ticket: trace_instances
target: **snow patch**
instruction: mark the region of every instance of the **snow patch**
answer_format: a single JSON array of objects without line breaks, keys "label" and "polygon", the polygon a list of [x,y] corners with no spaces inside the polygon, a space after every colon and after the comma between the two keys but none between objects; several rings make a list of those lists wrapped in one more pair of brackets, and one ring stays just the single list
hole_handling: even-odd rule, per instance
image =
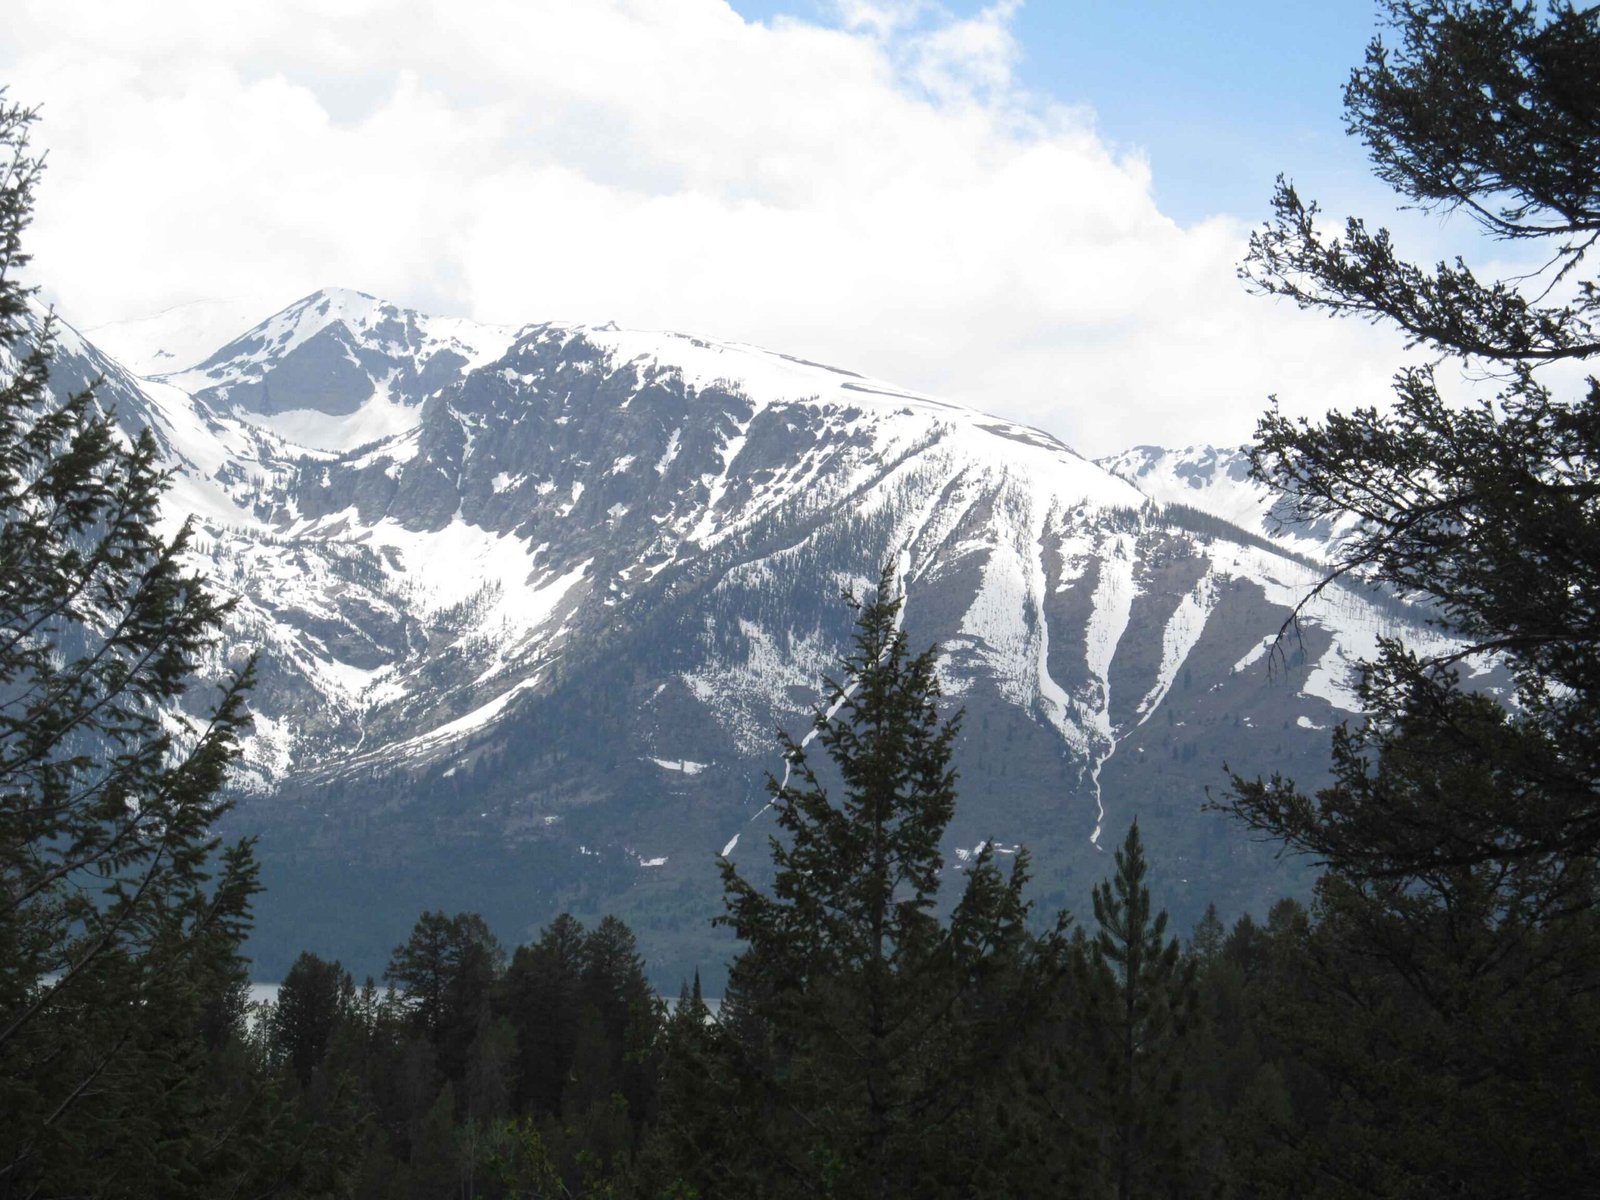
[{"label": "snow patch", "polygon": [[667,469],[677,456],[680,448],[681,428],[674,428],[671,434],[667,445],[662,455],[653,466],[658,475],[664,475]]},{"label": "snow patch", "polygon": [[360,446],[413,431],[420,422],[420,408],[402,404],[385,391],[376,390],[353,414],[333,415],[310,409],[297,409],[268,414],[239,410],[237,416],[257,428],[264,429],[297,446],[332,453],[346,453]]},{"label": "snow patch", "polygon": [[1213,579],[1208,575],[1181,599],[1163,632],[1163,655],[1156,682],[1138,706],[1139,724],[1143,724],[1166,697],[1182,664],[1196,645],[1217,602],[1217,595]]},{"label": "snow patch", "polygon": [[1246,669],[1264,657],[1276,641],[1276,635],[1267,635],[1239,660],[1231,669],[1231,673],[1237,673]]},{"label": "snow patch", "polygon": [[684,759],[673,760],[651,757],[650,761],[662,769],[681,773],[691,776],[697,775],[706,770],[709,764],[702,763]]}]

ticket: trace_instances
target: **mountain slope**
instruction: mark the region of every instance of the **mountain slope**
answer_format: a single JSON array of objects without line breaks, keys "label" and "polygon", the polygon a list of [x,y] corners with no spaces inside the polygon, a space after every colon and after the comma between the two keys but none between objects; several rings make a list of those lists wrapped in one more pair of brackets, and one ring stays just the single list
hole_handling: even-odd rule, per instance
[{"label": "mountain slope", "polygon": [[1343,536],[1349,531],[1349,522],[1306,522],[1297,518],[1287,498],[1250,478],[1248,453],[1244,448],[1205,445],[1171,449],[1144,445],[1098,461],[1113,474],[1128,481],[1163,508],[1178,506],[1193,509],[1265,538],[1291,552],[1302,554],[1316,561],[1331,561]]}]

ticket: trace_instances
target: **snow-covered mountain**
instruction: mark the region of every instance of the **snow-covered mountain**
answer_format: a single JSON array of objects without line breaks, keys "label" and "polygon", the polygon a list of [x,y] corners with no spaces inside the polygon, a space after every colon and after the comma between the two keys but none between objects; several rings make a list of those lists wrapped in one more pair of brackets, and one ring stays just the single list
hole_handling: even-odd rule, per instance
[{"label": "snow-covered mountain", "polygon": [[287,297],[255,294],[203,299],[176,305],[141,318],[86,327],[84,333],[100,348],[133,373],[146,376],[184,369],[206,358],[220,346],[255,326],[263,313],[276,311]]},{"label": "snow-covered mountain", "polygon": [[1282,494],[1251,479],[1247,448],[1204,445],[1179,448],[1140,446],[1098,461],[1110,472],[1128,481],[1161,507],[1183,506],[1208,514],[1318,561],[1330,561],[1343,537],[1351,531],[1351,521],[1310,523],[1296,519],[1290,503]]},{"label": "snow-covered mountain", "polygon": [[199,552],[218,587],[241,598],[224,656],[260,655],[239,825],[261,831],[267,879],[258,949],[268,974],[302,944],[376,966],[422,907],[478,908],[510,938],[526,935],[563,907],[625,914],[662,977],[717,958],[705,922],[716,910],[718,852],[759,872],[770,830],[762,774],[778,764],[773,729],[802,730],[851,632],[841,590],[868,588],[884,562],[898,565],[913,641],[939,643],[945,691],[967,711],[959,753],[963,795],[946,856],[953,870],[984,841],[1031,848],[1043,904],[1080,907],[1107,864],[1100,848],[1138,815],[1180,922],[1210,900],[1237,911],[1297,886],[1292,871],[1201,804],[1222,765],[1315,778],[1325,768],[1328,726],[1354,713],[1347,666],[1390,630],[1427,641],[1405,606],[1334,588],[1315,604],[1286,656],[1267,653],[1288,609],[1311,589],[1328,531],[1275,529],[1272,499],[1244,478],[1236,451],[1141,449],[1095,464],[1047,434],[841,370],[747,346],[673,334],[552,323],[509,329],[427,317],[352,291],[326,291],[297,302],[180,372],[139,379],[73,335],[63,344],[62,380],[103,374],[124,418],[153,424],[177,469],[170,514],[200,523]]}]

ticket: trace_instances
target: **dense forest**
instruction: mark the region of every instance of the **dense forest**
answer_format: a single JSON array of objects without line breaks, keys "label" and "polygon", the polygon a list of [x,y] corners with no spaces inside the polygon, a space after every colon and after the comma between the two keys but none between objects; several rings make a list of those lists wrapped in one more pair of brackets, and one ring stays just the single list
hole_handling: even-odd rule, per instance
[{"label": "dense forest", "polygon": [[[378,983],[307,953],[293,965],[272,1004],[251,1005],[242,947],[258,882],[251,843],[215,840],[252,674],[248,663],[210,692],[193,681],[228,611],[184,565],[190,531],[157,533],[163,477],[152,437],[125,438],[90,390],[55,399],[48,386],[54,328],[32,318],[22,242],[43,160],[28,150],[33,110],[0,102],[0,624],[0,1197],[1575,1196],[1599,1193],[1594,1130],[1600,1129],[1600,630],[1600,382],[1558,395],[1540,368],[1594,358],[1600,290],[1582,271],[1600,231],[1600,9],[1494,0],[1388,0],[1388,24],[1346,87],[1346,115],[1384,181],[1409,203],[1470,218],[1492,237],[1541,247],[1542,272],[1485,283],[1460,259],[1428,268],[1403,260],[1388,233],[1352,219],[1333,235],[1286,180],[1241,269],[1249,285],[1314,310],[1391,323],[1436,357],[1397,375],[1393,403],[1302,422],[1268,414],[1252,451],[1253,470],[1311,519],[1358,518],[1334,576],[1353,574],[1434,610],[1467,648],[1431,661],[1391,642],[1362,671],[1367,720],[1334,731],[1331,783],[1309,796],[1286,777],[1219,779],[1214,805],[1322,869],[1312,903],[1175,932],[1152,906],[1139,828],[1130,827],[1087,914],[1034,912],[1026,851],[947,863],[938,848],[959,798],[951,757],[961,719],[940,704],[934,649],[912,652],[893,574],[855,603],[856,638],[807,743],[781,740],[788,771],[772,782],[772,883],[759,887],[722,859],[723,923],[738,939],[725,993],[710,1003],[692,978],[671,1004],[653,995],[628,927],[560,918],[509,956],[475,914],[424,913]],[[1462,361],[1493,389],[1480,403],[1446,403],[1434,377],[1444,360]],[[1473,692],[1458,669],[1470,655],[1495,655],[1516,680],[1514,697]]]}]

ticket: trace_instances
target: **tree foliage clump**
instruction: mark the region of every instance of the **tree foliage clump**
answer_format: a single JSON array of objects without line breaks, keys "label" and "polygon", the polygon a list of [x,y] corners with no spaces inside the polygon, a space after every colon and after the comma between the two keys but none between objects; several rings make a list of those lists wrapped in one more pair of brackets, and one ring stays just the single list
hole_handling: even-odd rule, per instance
[{"label": "tree foliage clump", "polygon": [[743,941],[715,1019],[691,992],[670,1024],[661,1070],[661,1111],[646,1177],[703,1196],[1129,1195],[1188,1168],[1182,1126],[1193,1114],[1172,1100],[1185,1047],[1193,969],[1152,908],[1136,829],[1096,905],[1099,938],[1068,940],[1066,913],[1038,929],[1025,895],[1028,855],[1020,849],[1004,872],[991,842],[959,868],[960,894],[940,904],[948,869],[940,846],[957,803],[952,754],[960,717],[941,713],[935,647],[913,657],[899,619],[902,600],[887,569],[874,596],[858,605],[854,648],[814,717],[813,735],[827,760],[808,752],[809,743],[781,735],[786,775],[768,781],[778,834],[769,841],[775,874],[769,887],[757,886],[730,860],[722,861],[727,923]]},{"label": "tree foliage clump", "polygon": [[649,990],[631,931],[617,918],[605,917],[590,931],[565,913],[507,962],[479,914],[427,912],[393,953],[387,975],[400,985],[381,993],[372,979],[358,990],[342,966],[306,952],[299,957],[259,1022],[254,1061],[275,1072],[288,1117],[316,1135],[293,1158],[307,1162],[276,1194],[390,1200],[429,1200],[441,1196],[512,1198],[640,1195],[638,1161],[656,1111],[657,1071],[664,1029],[661,1006]]},{"label": "tree foliage clump", "polygon": [[[1362,673],[1368,721],[1335,734],[1331,785],[1309,796],[1287,779],[1236,780],[1226,804],[1253,828],[1327,864],[1299,962],[1309,984],[1265,1011],[1329,1086],[1325,1108],[1279,1126],[1321,1188],[1333,1194],[1578,1195],[1594,1175],[1589,1133],[1600,1118],[1597,997],[1600,989],[1600,587],[1600,386],[1592,375],[1574,388],[1550,364],[1580,364],[1600,351],[1594,325],[1600,306],[1592,259],[1600,219],[1600,8],[1497,0],[1388,0],[1390,39],[1376,38],[1345,91],[1348,127],[1367,142],[1378,175],[1416,207],[1466,215],[1492,238],[1535,246],[1543,265],[1524,277],[1484,281],[1460,258],[1428,268],[1404,260],[1389,233],[1352,218],[1336,236],[1320,229],[1317,208],[1280,179],[1273,220],[1253,238],[1243,273],[1261,289],[1311,309],[1392,324],[1437,359],[1398,373],[1393,406],[1332,413],[1318,423],[1267,415],[1251,455],[1256,478],[1283,488],[1305,518],[1358,517],[1334,574],[1356,573],[1428,602],[1462,646],[1428,658],[1389,640]],[[1516,683],[1509,707],[1462,686],[1463,664],[1498,663]],[[1453,360],[1492,385],[1475,402],[1448,402],[1438,384],[1439,363]]]},{"label": "tree foliage clump", "polygon": [[237,1169],[246,1137],[229,1126],[253,1101],[207,1073],[207,1062],[240,1034],[242,968],[238,954],[257,877],[248,842],[219,851],[211,826],[228,805],[221,791],[244,721],[242,670],[198,721],[180,709],[228,611],[183,564],[190,530],[161,534],[159,505],[164,483],[157,445],[147,429],[129,437],[89,390],[59,397],[49,384],[57,328],[17,278],[29,259],[21,247],[43,161],[28,150],[33,113],[0,93],[0,1113],[0,1193],[98,1195],[143,1178],[151,1194],[188,1195]]},{"label": "tree foliage clump", "polygon": [[[1280,178],[1271,223],[1253,237],[1243,274],[1260,289],[1318,311],[1350,314],[1396,326],[1417,343],[1494,362],[1524,364],[1593,356],[1600,348],[1594,328],[1600,297],[1580,272],[1600,227],[1600,103],[1594,84],[1600,13],[1559,0],[1544,13],[1524,0],[1385,0],[1394,41],[1375,38],[1344,91],[1347,128],[1367,144],[1377,175],[1410,203],[1431,211],[1465,213],[1493,238],[1537,242],[1548,263],[1536,277],[1481,281],[1461,257],[1427,268],[1402,259],[1388,231],[1350,217],[1341,236],[1327,238],[1317,225],[1318,208]],[[1565,294],[1551,285],[1571,279]]]},{"label": "tree foliage clump", "polygon": [[1083,978],[1084,1009],[1082,1075],[1092,1109],[1104,1114],[1104,1133],[1098,1144],[1103,1173],[1114,1185],[1118,1198],[1158,1193],[1185,1173],[1183,1101],[1185,1039],[1197,1004],[1195,958],[1183,954],[1177,938],[1168,936],[1166,912],[1153,913],[1143,846],[1135,820],[1122,847],[1115,852],[1115,875],[1095,888],[1092,899],[1098,930],[1079,960]]}]

